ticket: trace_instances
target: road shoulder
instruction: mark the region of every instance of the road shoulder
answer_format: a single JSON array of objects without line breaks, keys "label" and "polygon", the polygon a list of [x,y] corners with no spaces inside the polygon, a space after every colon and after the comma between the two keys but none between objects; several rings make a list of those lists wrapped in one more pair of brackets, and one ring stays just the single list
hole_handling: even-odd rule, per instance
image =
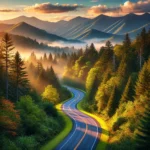
[{"label": "road shoulder", "polygon": [[64,119],[65,123],[65,127],[64,128],[56,137],[45,144],[40,150],[54,150],[58,145],[58,144],[62,142],[65,138],[71,131],[73,127],[73,123],[71,119],[62,111],[62,106],[66,101],[70,100],[73,96],[72,94],[72,97],[62,103],[61,103],[57,105],[56,106],[57,109],[60,116],[61,115]]}]

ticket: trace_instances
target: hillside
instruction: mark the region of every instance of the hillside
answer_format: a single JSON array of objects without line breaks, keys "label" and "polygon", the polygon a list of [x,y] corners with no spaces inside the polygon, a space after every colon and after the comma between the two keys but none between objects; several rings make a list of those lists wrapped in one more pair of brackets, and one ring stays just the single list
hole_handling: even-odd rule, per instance
[{"label": "hillside", "polygon": [[8,24],[0,23],[0,32],[2,32],[6,31],[12,27],[13,25],[12,24]]},{"label": "hillside", "polygon": [[[70,48],[66,47],[62,48],[49,46],[45,44],[41,43],[40,43],[37,41],[30,38],[25,37],[17,35],[12,34],[10,35],[16,48],[18,51],[23,50],[27,51],[28,52],[34,51],[37,52],[47,52],[45,51],[55,53],[60,53],[64,52],[69,53],[74,52],[75,49]],[[4,34],[2,31],[0,34],[0,41],[3,36]]]},{"label": "hillside", "polygon": [[[1,21],[2,23],[9,24],[20,24],[20,22],[25,22],[29,25],[36,27],[36,28],[44,30],[48,33],[53,34],[59,36],[59,40],[65,40],[61,38],[60,37],[61,37],[69,39],[77,39],[78,36],[79,38],[86,33],[93,30],[94,29],[102,32],[109,33],[117,35],[123,35],[127,32],[133,32],[132,37],[133,38],[135,38],[138,33],[142,30],[137,30],[140,29],[150,23],[150,14],[146,13],[142,15],[136,15],[131,13],[125,16],[117,17],[109,17],[111,16],[100,15],[92,19],[85,18],[81,17],[76,17],[68,21],[64,21],[62,20],[54,23],[54,22],[43,21],[33,17],[20,16],[20,17],[9,20]],[[51,41],[55,40],[56,36],[55,38],[54,36],[50,39],[49,35],[44,35],[46,40]],[[44,36],[42,35],[46,33],[40,33],[40,35],[32,35],[35,39],[35,36],[40,36],[38,37]],[[98,38],[96,34],[96,37],[93,36],[93,38]],[[135,32],[134,33],[135,29],[138,32]]]},{"label": "hillside", "polygon": [[107,33],[93,29],[90,30],[76,37],[76,39],[84,40],[88,40],[95,39],[101,40],[104,41],[102,40],[112,39],[119,42],[120,41],[125,37],[121,35],[116,35],[109,33]]},{"label": "hillside", "polygon": [[9,32],[9,33],[22,36],[29,37],[33,39],[35,39],[41,42],[52,42],[56,41],[69,42],[80,42],[78,41],[72,40],[68,40],[59,36],[52,34],[49,33],[44,30],[37,28],[28,24],[24,22],[22,22],[20,23],[15,25],[7,31]]},{"label": "hillside", "polygon": [[[109,41],[106,42],[105,46],[101,47],[100,51],[97,52],[93,43],[89,46],[87,46],[84,53],[78,57],[75,61],[69,60],[69,62],[64,73],[64,80],[66,84],[80,88],[84,89],[86,93],[85,99],[81,103],[82,108],[87,111],[95,114],[107,122],[107,125],[110,130],[110,137],[108,147],[109,150],[149,150],[149,138],[150,109],[150,58],[150,33],[143,29],[137,38],[132,42],[128,34],[126,34],[123,41],[118,45],[114,45]],[[107,136],[108,132],[104,131]]]}]

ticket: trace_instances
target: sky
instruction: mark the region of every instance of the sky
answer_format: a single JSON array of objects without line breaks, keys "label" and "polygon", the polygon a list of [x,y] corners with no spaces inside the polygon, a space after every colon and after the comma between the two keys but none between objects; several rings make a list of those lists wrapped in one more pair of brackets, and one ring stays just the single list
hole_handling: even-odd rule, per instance
[{"label": "sky", "polygon": [[150,0],[98,0],[0,0],[0,20],[5,20],[17,17],[23,15],[30,17],[32,17],[33,16],[43,20],[54,22],[62,20],[69,20],[73,18],[78,16],[90,18],[93,18],[97,16],[102,14],[110,16],[121,16],[125,15],[129,13],[135,13],[139,14],[147,12],[150,12]]}]

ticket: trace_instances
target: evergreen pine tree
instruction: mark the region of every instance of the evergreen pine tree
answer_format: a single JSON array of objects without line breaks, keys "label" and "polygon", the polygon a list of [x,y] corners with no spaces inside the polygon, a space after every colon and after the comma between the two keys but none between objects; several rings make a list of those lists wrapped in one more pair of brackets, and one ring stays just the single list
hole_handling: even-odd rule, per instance
[{"label": "evergreen pine tree", "polygon": [[139,74],[138,80],[136,84],[136,90],[135,88],[136,93],[136,97],[140,97],[142,95],[146,95],[144,96],[150,97],[150,57],[149,60],[146,62],[145,63],[142,69]]},{"label": "evergreen pine tree", "polygon": [[130,89],[134,87],[131,87],[131,84],[132,80],[131,76],[130,76],[126,85],[123,93],[121,98],[120,103],[126,102],[132,99],[130,99],[132,95],[132,93],[130,91],[132,90]]},{"label": "evergreen pine tree", "polygon": [[136,140],[136,149],[139,150],[150,150],[150,107],[148,108],[147,108],[142,119],[141,119],[138,129],[138,133],[137,131],[135,138],[136,138],[135,142]]},{"label": "evergreen pine tree", "polygon": [[43,58],[44,62],[47,62],[48,58],[47,60],[47,55],[48,54],[44,53],[44,57]]},{"label": "evergreen pine tree", "polygon": [[12,74],[13,73],[12,77],[12,81],[14,85],[15,90],[15,92],[16,90],[15,95],[16,100],[17,102],[20,96],[20,92],[26,91],[29,87],[29,82],[27,78],[27,74],[25,70],[26,69],[24,63],[24,61],[22,60],[20,55],[19,52],[16,52],[14,59],[12,63],[12,72],[13,70]]},{"label": "evergreen pine tree", "polygon": [[49,84],[52,84],[57,90],[61,89],[61,86],[57,77],[54,71],[52,65],[51,68],[49,70],[48,74],[48,78]]},{"label": "evergreen pine tree", "polygon": [[117,109],[118,105],[118,103],[116,97],[116,87],[114,86],[108,101],[107,108],[107,113],[110,118],[113,114],[114,114],[116,109]]},{"label": "evergreen pine tree", "polygon": [[5,98],[8,99],[9,89],[8,90],[9,86],[9,73],[10,65],[12,58],[12,53],[11,53],[14,48],[13,43],[11,37],[7,34],[9,33],[6,33],[3,38],[2,41],[2,45],[1,50],[2,48],[3,63],[5,75]]},{"label": "evergreen pine tree", "polygon": [[97,76],[95,76],[93,83],[91,87],[91,88],[87,94],[87,100],[89,104],[92,104],[93,103],[93,99],[95,96],[98,89],[98,86],[99,84]]},{"label": "evergreen pine tree", "polygon": [[128,33],[125,35],[125,38],[123,42],[123,46],[124,46],[126,52],[128,52],[130,50],[131,44],[131,40]]},{"label": "evergreen pine tree", "polygon": [[51,62],[53,61],[53,58],[51,53],[50,52],[48,60]]}]

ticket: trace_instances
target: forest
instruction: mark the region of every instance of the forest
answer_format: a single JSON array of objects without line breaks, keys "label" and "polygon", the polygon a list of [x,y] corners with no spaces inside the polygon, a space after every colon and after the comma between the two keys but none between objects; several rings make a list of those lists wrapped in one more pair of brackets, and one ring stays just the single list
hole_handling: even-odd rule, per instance
[{"label": "forest", "polygon": [[85,49],[81,49],[75,52],[70,53],[66,52],[57,53],[45,53],[39,59],[33,51],[27,60],[23,60],[19,52],[15,52],[15,46],[11,37],[11,36],[6,33],[2,39],[0,49],[0,131],[0,144],[3,150],[10,150],[39,149],[46,141],[54,138],[63,128],[65,124],[63,118],[59,114],[55,106],[57,104],[71,97],[70,92],[62,85],[69,85],[86,91],[86,95],[82,103],[82,107],[88,112],[96,114],[105,120],[109,127],[110,131],[110,137],[107,149],[110,150],[120,150],[135,149],[144,150],[149,149],[150,145],[149,141],[150,139],[150,83],[150,32],[143,29],[136,39],[132,41],[129,34],[125,35],[124,41],[120,44],[113,45],[110,41],[106,41],[106,44],[97,51],[93,43],[89,46],[87,45]]},{"label": "forest", "polygon": [[82,107],[87,111],[98,114],[102,118],[106,121],[110,129],[110,137],[109,142],[108,149],[120,150],[135,149],[143,150],[149,149],[150,145],[149,141],[150,139],[150,125],[149,127],[150,119],[150,30],[147,32],[144,28],[134,41],[131,40],[129,34],[126,34],[124,40],[122,44],[113,45],[110,41],[107,41],[105,46],[101,47],[99,53],[94,46],[94,44],[87,46],[84,52],[82,52],[80,56],[71,58],[68,62],[67,66],[64,73],[64,82],[70,85],[73,85],[86,91],[86,96],[82,103]]},{"label": "forest", "polygon": [[[71,97],[71,95],[66,88],[62,87],[59,80],[56,75],[52,66],[50,66],[45,69],[43,66],[45,61],[36,60],[34,53],[32,53],[28,61],[24,61],[19,53],[20,52],[15,52],[15,46],[13,43],[11,36],[6,33],[3,37],[1,42],[0,53],[0,132],[0,149],[7,150],[21,150],[40,149],[40,146],[44,144],[48,140],[53,138],[62,130],[64,126],[64,122],[63,118],[59,114],[55,106],[55,105]],[[46,61],[51,62],[52,58],[52,54]],[[54,58],[53,63],[56,63]]]}]

